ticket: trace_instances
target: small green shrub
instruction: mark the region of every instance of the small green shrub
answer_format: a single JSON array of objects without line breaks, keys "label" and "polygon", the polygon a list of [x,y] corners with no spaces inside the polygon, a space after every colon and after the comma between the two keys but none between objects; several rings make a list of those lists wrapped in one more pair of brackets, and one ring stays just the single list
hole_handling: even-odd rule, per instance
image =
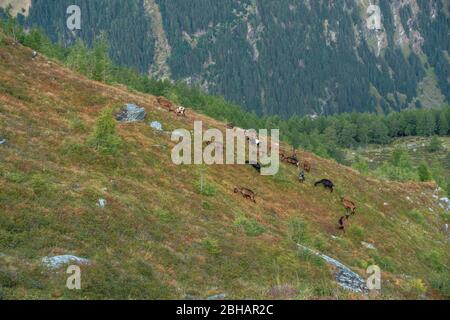
[{"label": "small green shrub", "polygon": [[71,130],[72,130],[83,133],[84,131],[85,133],[86,129],[84,122],[80,119],[81,118],[75,117],[71,119],[70,118],[69,122]]},{"label": "small green shrub", "polygon": [[423,214],[419,211],[417,210],[413,210],[409,212],[408,213],[408,217],[417,223],[422,224],[426,223],[425,222],[425,218]]},{"label": "small green shrub", "polygon": [[174,221],[175,219],[175,218],[172,213],[164,209],[158,209],[160,210],[156,210],[155,214],[159,219],[161,223],[168,224]]},{"label": "small green shrub", "polygon": [[365,235],[364,229],[356,225],[351,225],[348,229],[348,234],[349,238],[353,240],[354,242],[359,243],[363,241],[364,241]]},{"label": "small green shrub", "polygon": [[416,298],[422,298],[425,293],[427,292],[427,288],[426,285],[422,279],[410,279],[412,280],[408,280],[405,286],[405,289]]},{"label": "small green shrub", "polygon": [[427,165],[425,162],[422,162],[418,168],[418,175],[421,182],[426,182],[431,180],[431,175]]},{"label": "small green shrub", "polygon": [[207,201],[203,201],[202,204],[203,209],[208,210],[212,210],[213,206],[212,208],[212,204]]},{"label": "small green shrub", "polygon": [[426,255],[424,260],[433,270],[438,272],[442,272],[446,271],[446,266],[443,264],[441,254],[438,252],[434,250],[433,250],[427,254]]},{"label": "small green shrub", "polygon": [[443,145],[441,141],[438,137],[434,136],[431,140],[427,147],[427,149],[428,151],[434,153],[432,152],[437,152],[443,149]]},{"label": "small green shrub", "polygon": [[198,193],[204,196],[212,197],[217,195],[217,191],[216,187],[211,184],[210,184],[205,181],[202,183],[200,179],[196,181],[195,180],[194,185]]},{"label": "small green shrub", "polygon": [[112,111],[113,113],[113,108],[105,108],[101,113],[95,125],[94,131],[91,137],[88,142],[90,146],[94,148],[102,154],[105,155],[114,155],[118,152],[122,142],[116,131],[116,121],[113,116]]},{"label": "small green shrub", "polygon": [[241,214],[238,214],[234,222],[235,226],[242,228],[248,236],[252,236],[253,237],[258,236],[264,233],[266,229],[262,226],[256,221],[252,219],[250,219]]},{"label": "small green shrub", "polygon": [[443,272],[441,273],[435,274],[431,277],[430,282],[431,287],[436,290],[437,290],[442,294],[444,299],[450,299],[450,276],[447,272]]},{"label": "small green shrub", "polygon": [[36,195],[41,195],[48,192],[50,189],[50,185],[48,181],[41,175],[34,175],[31,180],[31,186]]},{"label": "small green shrub", "polygon": [[208,252],[210,254],[216,256],[220,255],[222,252],[222,250],[221,250],[217,240],[208,238],[204,240],[203,240],[202,244]]}]

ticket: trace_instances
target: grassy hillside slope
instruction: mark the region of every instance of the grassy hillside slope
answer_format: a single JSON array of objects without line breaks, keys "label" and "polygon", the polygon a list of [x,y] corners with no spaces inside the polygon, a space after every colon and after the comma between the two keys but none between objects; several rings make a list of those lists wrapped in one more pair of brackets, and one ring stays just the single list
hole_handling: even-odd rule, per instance
[{"label": "grassy hillside slope", "polygon": [[[434,197],[436,186],[431,184],[379,182],[365,177],[350,169],[301,151],[299,156],[313,163],[314,168],[304,185],[298,184],[296,168],[284,165],[276,177],[260,177],[253,168],[246,166],[174,166],[170,158],[171,143],[168,136],[151,130],[148,121],[159,120],[168,131],[178,128],[193,128],[193,119],[201,119],[211,127],[224,128],[224,124],[191,111],[184,120],[161,109],[155,97],[88,80],[41,56],[32,61],[30,49],[4,41],[0,46],[0,135],[8,140],[0,148],[0,298],[61,298],[65,299],[120,298],[124,299],[203,298],[222,293],[228,298],[366,298],[340,288],[334,281],[334,270],[321,260],[298,250],[297,242],[337,259],[365,278],[366,266],[376,263],[382,268],[383,286],[380,294],[371,294],[369,298],[443,298],[448,286],[449,251],[448,237],[442,230],[445,220],[444,211]],[[124,143],[116,157],[100,155],[85,144],[102,109],[125,103],[135,103],[145,108],[148,115],[145,123],[118,125],[118,134]],[[43,256],[72,254],[89,259],[92,263],[82,268],[82,291],[71,291],[65,288],[67,276],[65,270],[49,271],[40,263]],[[352,218],[346,235],[337,231],[337,220],[345,213],[338,195],[345,195],[358,203],[358,214]],[[232,193],[235,185],[249,187],[258,193],[256,205]],[[313,186],[313,181],[330,177],[338,187],[334,194]],[[273,287],[289,284],[295,291],[284,295]],[[203,193],[197,186],[202,171],[206,182]],[[107,200],[106,208],[100,209],[96,203],[101,197]],[[362,241],[375,244],[375,251],[363,247]]]}]

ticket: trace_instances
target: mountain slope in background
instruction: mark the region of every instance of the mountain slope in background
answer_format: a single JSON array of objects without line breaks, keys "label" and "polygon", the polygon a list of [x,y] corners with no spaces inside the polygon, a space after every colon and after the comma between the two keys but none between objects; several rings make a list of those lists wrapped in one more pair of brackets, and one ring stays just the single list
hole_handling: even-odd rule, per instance
[{"label": "mountain slope in background", "polygon": [[[363,277],[368,266],[376,263],[382,270],[382,291],[369,298],[448,298],[449,240],[443,229],[448,217],[439,199],[442,195],[434,184],[382,182],[367,178],[348,168],[304,152],[298,155],[314,164],[305,184],[297,182],[297,168],[283,164],[280,173],[273,177],[262,177],[250,166],[174,166],[169,153],[173,145],[168,135],[153,130],[147,122],[158,120],[168,132],[180,128],[192,129],[194,119],[202,120],[210,127],[223,129],[226,125],[189,110],[187,118],[180,118],[161,109],[155,97],[88,80],[41,56],[33,60],[29,49],[6,39],[0,34],[0,136],[7,140],[0,147],[0,297],[5,298],[120,298],[205,298],[218,295],[228,298],[343,298],[365,299],[365,295],[345,290],[336,284],[334,268],[307,252],[299,251],[298,244],[314,249],[338,260]],[[120,152],[114,157],[97,154],[87,143],[102,109],[133,102],[145,108],[148,114],[145,122],[134,124],[118,124],[117,133],[122,142]],[[82,291],[66,290],[67,273],[48,270],[42,264],[42,257],[70,254],[88,259],[90,264],[82,267]],[[337,231],[337,220],[346,213],[340,201],[340,195],[353,199],[358,206],[357,214],[350,219],[346,235]],[[257,193],[256,204],[234,194],[234,186],[247,186]],[[335,194],[314,186],[313,181],[330,177],[336,184]],[[98,199],[106,199],[105,209],[98,206]],[[198,189],[202,175],[204,190]]]},{"label": "mountain slope in background", "polygon": [[[260,114],[288,117],[294,114],[327,114],[350,111],[371,111],[384,112],[411,107],[432,107],[441,105],[450,98],[449,71],[449,6],[446,0],[352,0],[302,1],[282,0],[271,1],[253,0],[196,1],[172,0],[133,0],[127,1],[111,0],[65,0],[59,1],[35,0],[24,21],[27,26],[41,26],[54,40],[72,44],[77,36],[89,43],[103,31],[107,34],[111,44],[111,54],[115,61],[138,69],[160,78],[170,78],[201,86],[211,93],[217,93]],[[79,4],[82,10],[82,30],[72,34],[65,26],[65,9],[72,4]]]}]

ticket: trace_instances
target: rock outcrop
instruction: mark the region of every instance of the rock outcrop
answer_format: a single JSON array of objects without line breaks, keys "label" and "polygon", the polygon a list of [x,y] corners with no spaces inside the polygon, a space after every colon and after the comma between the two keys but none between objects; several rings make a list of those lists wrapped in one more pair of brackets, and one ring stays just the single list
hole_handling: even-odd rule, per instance
[{"label": "rock outcrop", "polygon": [[349,268],[340,262],[332,258],[321,253],[306,247],[298,244],[299,248],[315,255],[325,260],[328,264],[332,265],[337,268],[336,279],[337,283],[342,287],[353,292],[358,293],[367,293],[369,291],[363,278],[354,272]]},{"label": "rock outcrop", "polygon": [[145,120],[146,116],[146,114],[145,109],[137,106],[133,104],[128,104],[123,107],[121,111],[116,117],[117,121],[122,122],[137,122]]}]

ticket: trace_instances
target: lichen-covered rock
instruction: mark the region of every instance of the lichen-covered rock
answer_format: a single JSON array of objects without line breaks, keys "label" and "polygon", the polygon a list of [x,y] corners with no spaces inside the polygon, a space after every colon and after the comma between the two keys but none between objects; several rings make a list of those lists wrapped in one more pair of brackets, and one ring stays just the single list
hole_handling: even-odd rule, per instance
[{"label": "lichen-covered rock", "polygon": [[86,265],[90,263],[89,259],[81,258],[76,256],[70,255],[60,255],[62,256],[46,257],[42,258],[42,262],[47,268],[52,269],[57,269],[65,265],[71,264],[75,264]]},{"label": "lichen-covered rock", "polygon": [[102,209],[104,209],[106,207],[107,201],[104,199],[99,199],[97,205],[98,203],[98,206]]},{"label": "lichen-covered rock", "polygon": [[161,123],[157,121],[154,121],[150,123],[150,127],[155,130],[158,131],[163,131],[163,128]]},{"label": "lichen-covered rock", "polygon": [[366,283],[363,278],[354,272],[349,268],[338,261],[332,258],[321,253],[306,247],[298,244],[299,248],[311,253],[323,259],[328,263],[336,267],[338,271],[336,275],[336,280],[339,285],[345,289],[349,290],[356,293],[368,293],[369,289],[367,288]]},{"label": "lichen-covered rock", "polygon": [[120,113],[116,115],[116,120],[120,122],[124,122],[126,123],[133,122],[137,122],[145,120],[146,116],[146,114],[145,109],[133,104],[126,104],[122,109]]}]

